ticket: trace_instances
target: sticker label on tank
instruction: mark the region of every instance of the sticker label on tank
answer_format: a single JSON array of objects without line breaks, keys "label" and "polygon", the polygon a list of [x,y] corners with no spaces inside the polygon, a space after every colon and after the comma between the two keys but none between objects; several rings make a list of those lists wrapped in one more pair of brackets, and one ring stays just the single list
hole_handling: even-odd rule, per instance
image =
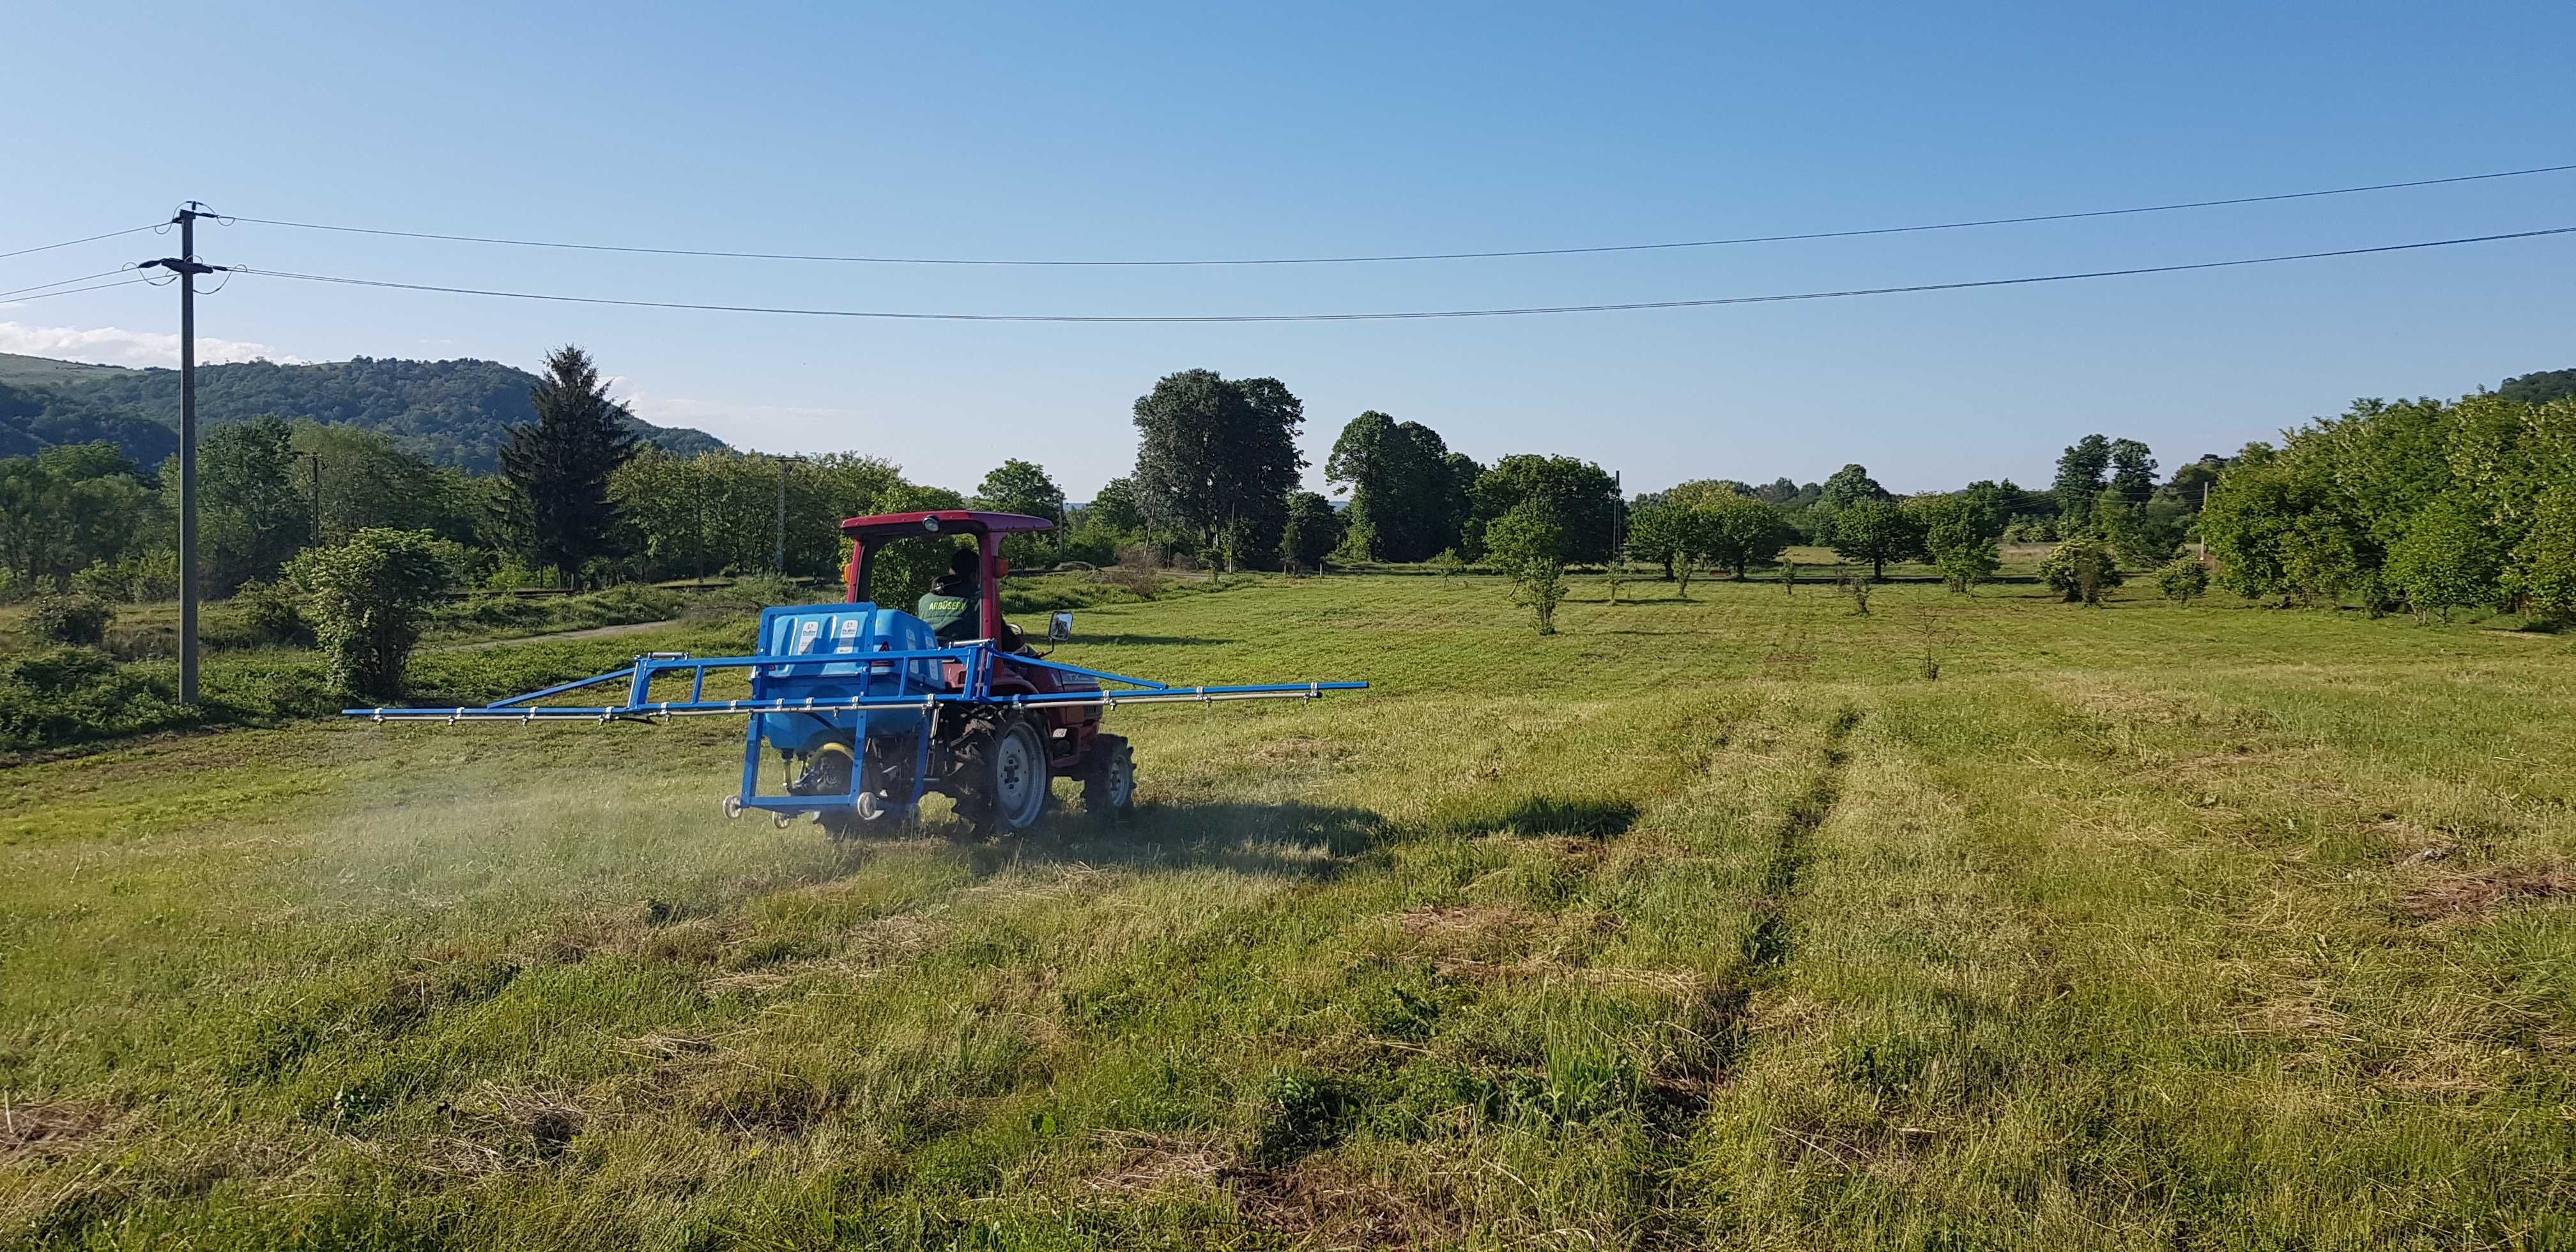
[{"label": "sticker label on tank", "polygon": [[810,652],[820,633],[821,622],[809,617],[800,623],[796,643],[792,650],[791,655],[804,655]]},{"label": "sticker label on tank", "polygon": [[836,645],[834,651],[842,654],[853,653],[856,649],[861,623],[857,616],[844,616],[839,620],[836,631]]}]

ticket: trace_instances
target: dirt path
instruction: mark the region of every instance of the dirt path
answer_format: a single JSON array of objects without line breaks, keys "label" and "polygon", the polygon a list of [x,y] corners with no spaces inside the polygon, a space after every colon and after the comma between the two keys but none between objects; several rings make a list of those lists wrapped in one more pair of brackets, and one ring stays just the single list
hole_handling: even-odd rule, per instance
[{"label": "dirt path", "polygon": [[504,638],[445,645],[424,650],[434,652],[472,651],[533,642],[572,641],[613,637],[657,629],[679,623],[680,618],[618,624],[536,635]]}]

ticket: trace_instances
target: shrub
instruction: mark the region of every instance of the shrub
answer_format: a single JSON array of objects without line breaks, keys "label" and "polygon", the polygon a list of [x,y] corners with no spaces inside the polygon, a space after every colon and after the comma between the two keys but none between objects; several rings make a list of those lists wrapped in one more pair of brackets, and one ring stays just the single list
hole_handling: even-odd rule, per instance
[{"label": "shrub", "polygon": [[108,604],[94,595],[43,595],[34,600],[27,615],[28,629],[40,639],[59,644],[94,647],[102,643],[115,614]]},{"label": "shrub", "polygon": [[419,637],[421,610],[436,600],[445,588],[447,570],[433,548],[430,534],[366,527],[335,547],[306,549],[289,566],[293,580],[311,590],[310,607],[315,635],[325,655],[328,675],[333,685],[356,696],[391,697],[400,695],[404,666]]},{"label": "shrub", "polygon": [[1432,558],[1430,563],[1441,575],[1445,579],[1464,572],[1468,566],[1455,547],[1444,549]]},{"label": "shrub", "polygon": [[2507,591],[2522,600],[2530,611],[2551,624],[2576,621],[2576,482],[2555,488],[2541,498],[2532,527],[2512,552],[2503,580]]},{"label": "shrub", "polygon": [[2099,604],[2106,592],[2123,584],[2124,577],[2107,545],[2096,537],[2080,536],[2058,545],[2038,566],[2038,574],[2049,587],[2062,595],[2067,603]]},{"label": "shrub", "polygon": [[312,642],[313,632],[301,609],[298,595],[289,588],[267,581],[254,581],[245,584],[235,592],[232,601],[254,641],[264,644],[302,646]]},{"label": "shrub", "polygon": [[1123,589],[1147,600],[1153,599],[1160,590],[1160,579],[1156,570],[1147,566],[1122,564],[1115,567],[1098,571],[1095,577],[1100,582]]},{"label": "shrub", "polygon": [[175,702],[175,693],[140,667],[121,666],[104,653],[81,647],[63,647],[0,662],[0,749],[27,749],[142,732],[192,722],[199,714]]},{"label": "shrub", "polygon": [[2177,603],[2186,603],[2206,593],[2210,582],[2208,570],[2196,557],[2179,556],[2161,566],[2156,574],[2156,585],[2164,597]]}]

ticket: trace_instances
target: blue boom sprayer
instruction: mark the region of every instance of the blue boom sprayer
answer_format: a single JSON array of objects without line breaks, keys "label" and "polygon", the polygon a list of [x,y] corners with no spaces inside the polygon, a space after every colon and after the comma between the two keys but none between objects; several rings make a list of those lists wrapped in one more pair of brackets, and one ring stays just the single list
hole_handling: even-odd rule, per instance
[{"label": "blue boom sprayer", "polygon": [[[350,708],[345,714],[375,719],[508,722],[650,720],[686,716],[748,715],[740,793],[724,800],[728,816],[767,809],[781,825],[808,811],[836,838],[908,821],[931,791],[951,796],[959,816],[978,832],[1019,832],[1039,823],[1055,776],[1079,778],[1087,810],[1115,818],[1133,810],[1134,763],[1127,741],[1100,728],[1108,707],[1118,704],[1295,698],[1366,688],[1364,681],[1181,687],[1054,662],[1028,648],[1000,614],[998,536],[1052,529],[1046,519],[1016,514],[947,510],[864,516],[841,524],[853,543],[843,605],[773,606],[762,610],[755,656],[695,658],[682,653],[649,653],[623,669],[475,708]],[[869,601],[872,565],[886,546],[904,540],[952,543],[959,536],[974,540],[978,580],[972,619],[950,629],[967,637],[945,644],[921,617]],[[567,693],[621,681],[627,688],[623,704],[572,706],[539,703]],[[748,670],[749,698],[708,700],[703,693],[710,670]],[[783,793],[763,794],[758,785],[763,744],[782,755],[788,781]],[[1050,639],[1069,638],[1069,613],[1051,621]]]}]

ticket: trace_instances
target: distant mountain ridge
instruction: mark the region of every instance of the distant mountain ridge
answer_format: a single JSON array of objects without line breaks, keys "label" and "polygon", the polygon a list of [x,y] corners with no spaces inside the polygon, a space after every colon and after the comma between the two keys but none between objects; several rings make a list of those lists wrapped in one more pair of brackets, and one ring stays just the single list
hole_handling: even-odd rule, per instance
[{"label": "distant mountain ridge", "polygon": [[[378,431],[435,463],[492,473],[509,428],[535,420],[530,391],[536,376],[500,363],[469,359],[433,361],[362,357],[343,362],[285,366],[262,361],[197,367],[197,408],[201,427],[267,414]],[[93,365],[0,353],[0,455],[25,455],[50,444],[109,438],[145,467],[156,466],[176,449],[178,371]],[[701,431],[629,420],[641,440],[684,454],[726,449],[726,443]]]}]

